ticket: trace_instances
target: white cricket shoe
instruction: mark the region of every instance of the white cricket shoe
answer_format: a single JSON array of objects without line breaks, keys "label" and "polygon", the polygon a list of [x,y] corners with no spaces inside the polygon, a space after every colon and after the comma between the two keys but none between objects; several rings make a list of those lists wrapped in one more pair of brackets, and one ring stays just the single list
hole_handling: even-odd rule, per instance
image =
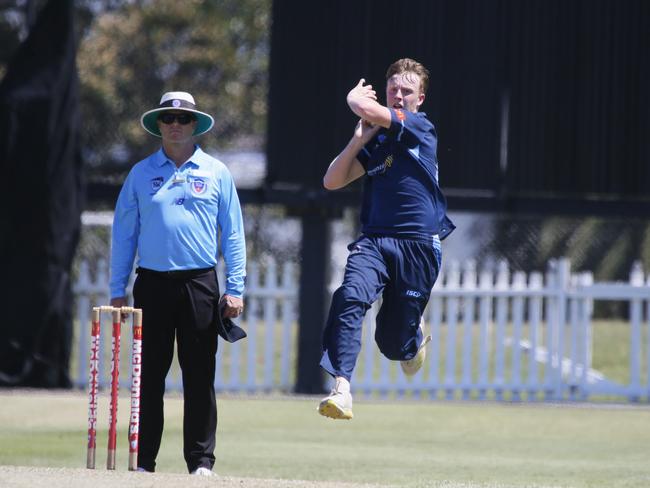
[{"label": "white cricket shoe", "polygon": [[322,399],[318,407],[319,414],[332,419],[343,419],[348,420],[353,418],[352,407],[352,397],[349,388],[349,383],[344,381],[345,385],[343,387],[343,382],[337,381],[337,383],[328,396]]},{"label": "white cricket shoe", "polygon": [[209,469],[205,467],[200,467],[190,473],[192,474],[190,475],[205,476],[207,477],[214,476],[214,473]]}]

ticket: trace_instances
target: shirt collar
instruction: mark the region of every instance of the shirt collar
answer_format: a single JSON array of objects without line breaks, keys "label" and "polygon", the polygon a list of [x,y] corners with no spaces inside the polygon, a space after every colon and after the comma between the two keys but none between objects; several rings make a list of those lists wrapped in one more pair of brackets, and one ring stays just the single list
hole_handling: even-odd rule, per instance
[{"label": "shirt collar", "polygon": [[[206,161],[207,155],[201,149],[198,145],[194,145],[195,150],[189,161],[190,164],[199,168]],[[161,167],[167,163],[174,164],[166,155],[162,147],[154,154],[154,164],[159,167]]]}]

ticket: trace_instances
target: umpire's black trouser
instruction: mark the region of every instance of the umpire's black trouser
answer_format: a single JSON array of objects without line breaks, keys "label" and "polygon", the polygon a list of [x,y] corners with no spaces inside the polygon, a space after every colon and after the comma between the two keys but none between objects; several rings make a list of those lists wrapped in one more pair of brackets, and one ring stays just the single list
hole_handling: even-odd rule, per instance
[{"label": "umpire's black trouser", "polygon": [[217,411],[214,386],[217,333],[213,319],[218,310],[219,289],[215,269],[162,273],[138,268],[133,292],[135,307],[143,309],[143,343],[140,424],[138,466],[149,471],[154,471],[162,437],[164,420],[163,403],[165,380],[173,359],[175,338],[177,343],[178,357],[182,372],[184,396],[183,445],[184,457],[190,472],[199,467],[213,468],[215,459],[214,455],[217,420]]}]

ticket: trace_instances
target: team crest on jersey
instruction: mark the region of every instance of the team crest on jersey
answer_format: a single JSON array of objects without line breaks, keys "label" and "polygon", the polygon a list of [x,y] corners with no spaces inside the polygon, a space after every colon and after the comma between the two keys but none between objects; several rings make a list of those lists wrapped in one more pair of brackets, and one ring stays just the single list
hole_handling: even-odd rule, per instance
[{"label": "team crest on jersey", "polygon": [[393,162],[393,155],[390,153],[382,163],[367,171],[367,175],[370,176],[385,174],[390,167],[392,166]]},{"label": "team crest on jersey", "polygon": [[197,195],[200,195],[205,193],[207,189],[207,185],[206,181],[200,178],[194,178],[191,183],[191,188],[193,193]]},{"label": "team crest on jersey", "polygon": [[161,187],[163,183],[163,177],[156,177],[151,179],[151,187],[154,192],[159,190]]}]

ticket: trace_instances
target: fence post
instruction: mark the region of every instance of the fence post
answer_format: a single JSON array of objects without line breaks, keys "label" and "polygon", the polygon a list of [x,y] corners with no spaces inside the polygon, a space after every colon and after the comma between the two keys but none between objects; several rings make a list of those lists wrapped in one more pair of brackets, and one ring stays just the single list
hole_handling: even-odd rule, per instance
[{"label": "fence post", "polygon": [[[453,394],[456,384],[456,334],[458,315],[458,306],[459,298],[456,296],[449,296],[447,300],[446,314],[447,330],[445,376],[445,387],[447,400],[453,398]],[[460,278],[459,263],[456,261],[452,261],[447,278],[446,288],[450,291],[458,290],[460,287]]]},{"label": "fence post", "polygon": [[[568,308],[567,310],[569,319],[567,327],[569,334],[569,343],[567,347],[569,361],[567,371],[567,376],[565,381],[569,388],[569,396],[571,400],[575,400],[578,393],[578,388],[579,362],[578,358],[579,350],[579,327],[580,323],[579,306],[580,300],[577,294],[572,294],[568,299]],[[571,290],[577,290],[579,283],[580,275],[570,275],[570,282]]]},{"label": "fence post", "polygon": [[79,330],[79,335],[77,369],[77,377],[75,381],[76,387],[84,388],[88,381],[87,377],[89,373],[88,369],[89,349],[89,325],[90,321],[89,312],[91,308],[88,294],[92,286],[90,276],[89,266],[87,261],[81,261],[79,269],[79,276],[73,288],[74,293],[77,297],[77,315]]},{"label": "fence post", "polygon": [[529,300],[529,336],[530,346],[528,362],[529,366],[528,377],[528,400],[536,399],[537,392],[539,388],[538,365],[537,367],[540,333],[540,325],[542,313],[542,298],[537,295],[543,288],[543,279],[541,273],[537,272],[533,272],[530,277],[529,284],[529,289],[531,292],[531,296]]},{"label": "fence post", "polygon": [[491,349],[491,344],[492,300],[492,296],[487,293],[493,289],[493,275],[490,270],[484,269],[480,275],[479,289],[483,292],[480,299],[479,318],[479,383],[479,399],[485,399],[488,386],[489,378],[488,374],[489,370],[489,357]]},{"label": "fence post", "polygon": [[[246,344],[247,351],[245,365],[246,363],[246,387],[249,392],[255,391],[256,377],[256,366],[259,325],[258,315],[261,301],[259,295],[263,295],[267,290],[265,286],[261,282],[259,266],[258,262],[252,262],[248,264],[247,280],[252,284],[251,288],[256,290],[258,296],[251,296],[247,306],[248,312],[247,317],[248,333]],[[235,366],[236,357],[238,356],[238,348],[233,348],[232,353],[233,366]],[[234,387],[238,380],[236,376],[231,376]],[[232,344],[232,346],[239,346],[241,341]]]},{"label": "fence post", "polygon": [[268,391],[272,391],[274,374],[274,352],[276,348],[275,333],[276,327],[277,305],[277,291],[278,287],[277,272],[277,267],[275,259],[271,257],[267,264],[264,283],[265,288],[267,292],[263,307],[264,313],[264,324],[266,335],[264,342],[264,363],[265,365],[263,374],[264,382],[264,389]]},{"label": "fence post", "polygon": [[[630,319],[631,325],[630,348],[630,382],[628,395],[629,401],[636,402],[639,400],[641,389],[640,378],[641,362],[640,364],[641,348],[641,332],[642,310],[642,299],[634,297],[630,302]],[[631,286],[643,286],[644,279],[642,266],[640,262],[636,261],[632,267],[629,280]]]},{"label": "fence post", "polygon": [[463,307],[462,311],[463,317],[463,349],[462,384],[461,386],[463,399],[469,399],[472,380],[472,331],[474,323],[474,308],[476,284],[476,264],[472,259],[466,262],[462,283],[462,288],[464,292]]},{"label": "fence post", "polygon": [[498,293],[496,301],[496,318],[495,341],[495,373],[494,378],[495,392],[497,400],[503,400],[503,392],[505,385],[505,351],[506,325],[508,318],[508,303],[509,299],[507,293],[509,290],[509,269],[507,261],[504,260],[499,263],[499,267],[496,280],[495,289]]},{"label": "fence post", "polygon": [[522,388],[521,377],[521,363],[522,335],[524,308],[524,298],[523,294],[526,289],[526,276],[523,272],[519,271],[514,274],[513,278],[512,289],[514,293],[512,308],[512,377],[511,381],[512,387],[512,398],[516,401],[520,401]]},{"label": "fence post", "polygon": [[284,390],[289,391],[291,386],[289,377],[290,359],[292,356],[291,339],[291,335],[293,324],[293,318],[295,314],[295,298],[297,294],[294,265],[290,262],[285,262],[284,265],[281,279],[282,283],[283,298],[281,307],[282,323],[281,366],[281,385]]},{"label": "fence post", "polygon": [[[581,359],[583,368],[580,380],[580,392],[582,400],[586,400],[589,395],[589,373],[591,369],[593,352],[592,316],[593,310],[592,299],[585,296],[580,301],[580,306],[579,317],[581,333],[582,355]],[[585,272],[580,275],[580,286],[584,288],[590,287],[593,283],[593,274],[590,272]]]},{"label": "fence post", "polygon": [[563,398],[564,345],[564,339],[566,323],[566,318],[567,302],[570,285],[570,260],[566,258],[562,258],[558,261],[557,288],[556,292],[557,300],[557,332],[555,337],[557,342],[556,355],[555,386],[554,397],[557,401]]},{"label": "fence post", "polygon": [[[109,281],[108,276],[108,267],[105,259],[98,259],[97,264],[95,278],[93,285],[93,289],[96,294],[95,298],[98,305],[107,304],[108,302],[107,290]],[[102,362],[106,356],[104,352],[106,344],[111,344],[110,331],[110,327],[105,327],[103,332],[104,336],[100,340],[99,356]],[[110,367],[102,367],[103,365],[99,369],[99,384],[100,388],[104,388],[110,386],[109,374],[110,376]],[[103,287],[104,292],[100,291]]]},{"label": "fence post", "polygon": [[428,325],[432,339],[428,356],[429,370],[428,392],[429,398],[436,398],[441,382],[440,373],[441,351],[442,353],[441,340],[441,335],[443,308],[443,298],[435,291],[440,290],[444,290],[446,278],[445,272],[443,267],[434,286],[429,304],[427,310]]}]

